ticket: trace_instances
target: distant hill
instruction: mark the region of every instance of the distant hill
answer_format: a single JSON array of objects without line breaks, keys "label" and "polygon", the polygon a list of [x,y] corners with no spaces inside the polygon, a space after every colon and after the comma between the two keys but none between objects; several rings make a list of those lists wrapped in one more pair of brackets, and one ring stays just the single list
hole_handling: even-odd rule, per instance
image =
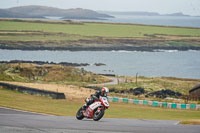
[{"label": "distant hill", "polygon": [[32,5],[34,6],[24,6],[16,7],[5,9],[0,9],[0,17],[9,18],[45,18],[46,16],[57,17],[61,17],[65,19],[99,19],[112,18],[112,16],[105,14],[96,12],[91,10],[78,8],[74,9],[61,9],[52,7],[42,6],[38,6]]},{"label": "distant hill", "polygon": [[70,18],[71,19],[77,19],[75,18],[82,19],[103,19],[108,18],[112,18],[114,17],[106,14],[104,14],[98,13],[94,11],[86,9],[77,8],[75,9],[68,9],[65,15],[64,19]]},{"label": "distant hill", "polygon": [[124,12],[114,11],[99,11],[99,12],[108,14],[119,15],[126,15],[141,16],[157,16],[161,14],[154,12],[149,12],[135,11]]},{"label": "distant hill", "polygon": [[136,11],[123,12],[117,11],[98,11],[98,12],[107,14],[112,15],[124,15],[139,16],[189,16],[191,15],[186,15],[181,12],[174,13],[170,14],[160,14],[156,12],[150,12]]},{"label": "distant hill", "polygon": [[22,13],[18,13],[3,9],[0,9],[0,18],[45,18],[41,16],[36,16]]},{"label": "distant hill", "polygon": [[191,15],[186,15],[181,12],[176,13],[168,14],[163,14],[166,16],[189,16]]}]

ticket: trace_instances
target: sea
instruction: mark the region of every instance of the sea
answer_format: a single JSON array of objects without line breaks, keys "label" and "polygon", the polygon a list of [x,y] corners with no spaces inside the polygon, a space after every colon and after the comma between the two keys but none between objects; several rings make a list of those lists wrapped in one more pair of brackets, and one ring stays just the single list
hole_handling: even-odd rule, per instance
[{"label": "sea", "polygon": [[[114,18],[110,18],[101,20],[77,20],[80,21],[87,21],[100,22],[117,23],[124,23],[139,24],[152,25],[169,26],[187,27],[200,28],[200,16],[136,16],[126,15],[122,15],[108,14],[115,17]],[[56,19],[51,17],[50,19]],[[58,19],[60,18],[55,18]]]},{"label": "sea", "polygon": [[[163,50],[152,52],[127,51],[53,51],[43,50],[33,51],[11,50],[0,50],[0,61],[20,60],[31,61],[45,61],[58,63],[61,62],[84,63],[89,63],[89,66],[79,67],[91,72],[99,74],[112,74],[124,76],[136,76],[136,73],[138,76],[153,77],[174,77],[183,78],[200,79],[200,51],[191,50],[187,51],[167,50]],[[96,66],[95,63],[101,63],[106,64],[101,66]]]}]

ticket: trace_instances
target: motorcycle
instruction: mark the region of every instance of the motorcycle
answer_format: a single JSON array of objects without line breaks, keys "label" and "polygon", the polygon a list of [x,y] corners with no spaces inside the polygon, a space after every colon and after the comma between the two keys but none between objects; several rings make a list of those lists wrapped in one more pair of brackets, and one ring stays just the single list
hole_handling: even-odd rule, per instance
[{"label": "motorcycle", "polygon": [[85,109],[84,110],[82,106],[78,111],[76,115],[76,118],[79,120],[83,120],[81,119],[85,118],[94,119],[92,120],[96,121],[100,120],[103,116],[105,112],[106,109],[108,109],[109,105],[107,97],[104,97],[100,96],[99,100],[97,99],[95,99],[94,103],[93,103],[90,105]]}]

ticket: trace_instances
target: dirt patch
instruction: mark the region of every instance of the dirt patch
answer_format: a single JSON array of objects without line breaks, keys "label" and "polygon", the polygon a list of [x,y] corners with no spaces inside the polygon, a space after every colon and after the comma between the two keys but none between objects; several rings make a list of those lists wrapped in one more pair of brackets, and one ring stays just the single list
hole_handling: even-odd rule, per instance
[{"label": "dirt patch", "polygon": [[9,82],[5,81],[7,82],[3,82],[6,83],[22,86],[28,87],[35,88],[42,90],[45,90],[57,92],[64,93],[66,97],[68,100],[79,99],[83,99],[87,97],[90,97],[91,94],[95,93],[95,91],[87,88],[84,88],[71,85],[67,85],[53,84],[49,84],[33,83],[27,83],[13,82]]},{"label": "dirt patch", "polygon": [[190,120],[186,121],[182,121],[178,124],[189,125],[200,125],[200,120]]}]

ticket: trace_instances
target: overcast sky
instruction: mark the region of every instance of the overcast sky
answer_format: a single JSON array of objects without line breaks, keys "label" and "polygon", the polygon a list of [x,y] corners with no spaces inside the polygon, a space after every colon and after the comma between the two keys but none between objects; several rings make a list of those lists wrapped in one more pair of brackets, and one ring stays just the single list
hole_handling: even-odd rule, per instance
[{"label": "overcast sky", "polygon": [[73,8],[79,8],[90,9],[98,11],[98,10],[115,11],[144,11],[157,12],[162,14],[169,13],[182,12],[185,14],[193,15],[197,15],[200,16],[200,0],[0,0],[0,8],[8,8],[16,6],[33,5],[39,5],[55,7],[66,9]]}]

